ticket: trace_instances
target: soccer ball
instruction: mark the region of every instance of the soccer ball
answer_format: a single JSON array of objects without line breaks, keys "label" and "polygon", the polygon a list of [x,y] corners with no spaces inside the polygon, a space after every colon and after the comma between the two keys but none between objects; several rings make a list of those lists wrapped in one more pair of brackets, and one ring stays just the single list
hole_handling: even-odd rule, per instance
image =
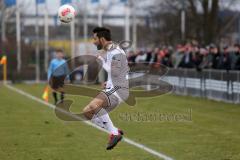
[{"label": "soccer ball", "polygon": [[71,22],[74,18],[76,14],[76,12],[74,8],[75,7],[70,6],[72,5],[66,4],[64,5],[62,5],[58,10],[58,14],[59,20],[63,23],[67,24]]}]

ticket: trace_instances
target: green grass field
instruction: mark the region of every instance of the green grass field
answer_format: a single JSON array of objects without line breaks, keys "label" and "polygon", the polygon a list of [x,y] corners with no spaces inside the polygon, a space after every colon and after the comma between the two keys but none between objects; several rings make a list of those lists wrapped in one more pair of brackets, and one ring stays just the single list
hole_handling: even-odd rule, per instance
[{"label": "green grass field", "polygon": [[[153,98],[143,99],[138,99],[136,107],[130,107],[125,104],[122,105],[110,114],[115,125],[125,131],[126,137],[173,158],[177,160],[240,160],[240,106],[196,98],[177,96],[169,94]],[[9,89],[4,86],[0,86],[0,128],[0,160],[128,160],[154,160],[159,158],[151,154],[122,141],[113,151],[106,151],[105,148],[108,138],[107,134],[96,129],[81,122],[66,122],[57,118],[53,110],[44,105],[32,100]],[[169,115],[173,113],[176,115],[188,115],[191,108],[191,120],[167,119],[138,119],[133,117],[138,113],[144,115],[156,114]],[[45,85],[26,85],[20,84],[14,86],[41,99],[41,97]],[[74,99],[75,102],[71,109],[72,112],[80,112],[83,107],[87,104],[90,98],[77,96],[68,96],[69,99]],[[125,115],[132,115],[131,119],[123,119]]]}]

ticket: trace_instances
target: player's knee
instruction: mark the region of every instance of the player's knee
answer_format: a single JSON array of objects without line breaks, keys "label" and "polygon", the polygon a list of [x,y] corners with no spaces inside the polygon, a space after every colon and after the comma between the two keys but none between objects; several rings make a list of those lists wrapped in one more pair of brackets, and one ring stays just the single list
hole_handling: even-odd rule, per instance
[{"label": "player's knee", "polygon": [[94,114],[95,114],[95,110],[96,106],[92,104],[87,105],[83,110],[83,113],[85,116],[86,117],[89,119],[91,119]]}]

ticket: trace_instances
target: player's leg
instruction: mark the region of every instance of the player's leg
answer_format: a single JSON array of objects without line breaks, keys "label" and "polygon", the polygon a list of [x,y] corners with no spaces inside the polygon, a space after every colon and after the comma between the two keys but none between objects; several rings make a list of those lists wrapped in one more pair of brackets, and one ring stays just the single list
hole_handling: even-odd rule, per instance
[{"label": "player's leg", "polygon": [[106,106],[108,106],[108,100],[105,94],[101,92],[101,93],[96,96],[84,109],[83,111],[84,115],[87,119],[92,121],[95,124],[101,127],[106,129],[107,130],[111,133],[115,135],[118,135],[118,130],[113,124],[109,116],[107,111],[106,110]]},{"label": "player's leg", "polygon": [[[109,141],[107,145],[107,150],[109,150],[115,147],[119,141],[121,141],[123,133],[122,131],[117,129],[113,124],[109,116],[108,111],[112,110],[111,106],[113,106],[113,107],[117,106],[118,102],[117,100],[116,103],[112,101],[112,105],[111,105],[110,100],[105,93],[101,92],[98,96],[91,101],[84,109],[84,115],[95,124],[99,126],[100,127],[104,128],[110,132],[111,133]],[[112,95],[111,98],[113,100],[113,97]]]},{"label": "player's leg", "polygon": [[56,92],[60,92],[61,96],[60,94],[60,100],[63,101],[64,97],[63,89],[64,81],[65,76],[52,76],[49,82],[50,85],[53,90],[52,92],[54,100],[54,102],[55,106],[58,102],[58,93]]},{"label": "player's leg", "polygon": [[[105,108],[105,112],[106,111],[109,113],[119,105],[121,101],[120,102],[119,96],[116,96],[116,92],[110,91],[108,92],[104,92],[104,93],[107,97],[109,101],[109,105]],[[105,149],[109,150],[113,149],[118,143],[122,139],[123,131],[120,130],[115,127],[115,134],[111,134],[109,138],[108,145],[107,143],[107,148]],[[108,114],[103,114],[105,115],[101,117],[103,120],[104,122],[104,118],[108,118],[110,119]]]},{"label": "player's leg", "polygon": [[57,94],[57,92],[53,91],[52,93],[54,100],[54,104],[56,105],[58,101]]},{"label": "player's leg", "polygon": [[105,98],[101,93],[97,95],[88,105],[84,107],[83,112],[85,117],[89,120],[91,120],[94,116],[96,114],[102,109],[100,108],[104,108],[102,107],[108,104],[107,103]]},{"label": "player's leg", "polygon": [[60,98],[62,102],[64,99],[64,94],[66,93],[62,92],[61,93]]}]

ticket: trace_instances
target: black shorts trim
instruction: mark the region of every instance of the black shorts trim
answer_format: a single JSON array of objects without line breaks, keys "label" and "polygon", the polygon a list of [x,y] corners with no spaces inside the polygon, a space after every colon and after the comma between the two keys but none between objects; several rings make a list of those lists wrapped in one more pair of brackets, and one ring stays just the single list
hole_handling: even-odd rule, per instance
[{"label": "black shorts trim", "polygon": [[106,93],[107,92],[101,91],[102,94],[103,92],[106,96],[107,97],[109,106],[111,106],[111,103],[109,97]]},{"label": "black shorts trim", "polygon": [[118,86],[114,86],[114,88],[107,92],[104,93],[107,93],[105,94],[109,96],[115,92],[122,87]]}]

